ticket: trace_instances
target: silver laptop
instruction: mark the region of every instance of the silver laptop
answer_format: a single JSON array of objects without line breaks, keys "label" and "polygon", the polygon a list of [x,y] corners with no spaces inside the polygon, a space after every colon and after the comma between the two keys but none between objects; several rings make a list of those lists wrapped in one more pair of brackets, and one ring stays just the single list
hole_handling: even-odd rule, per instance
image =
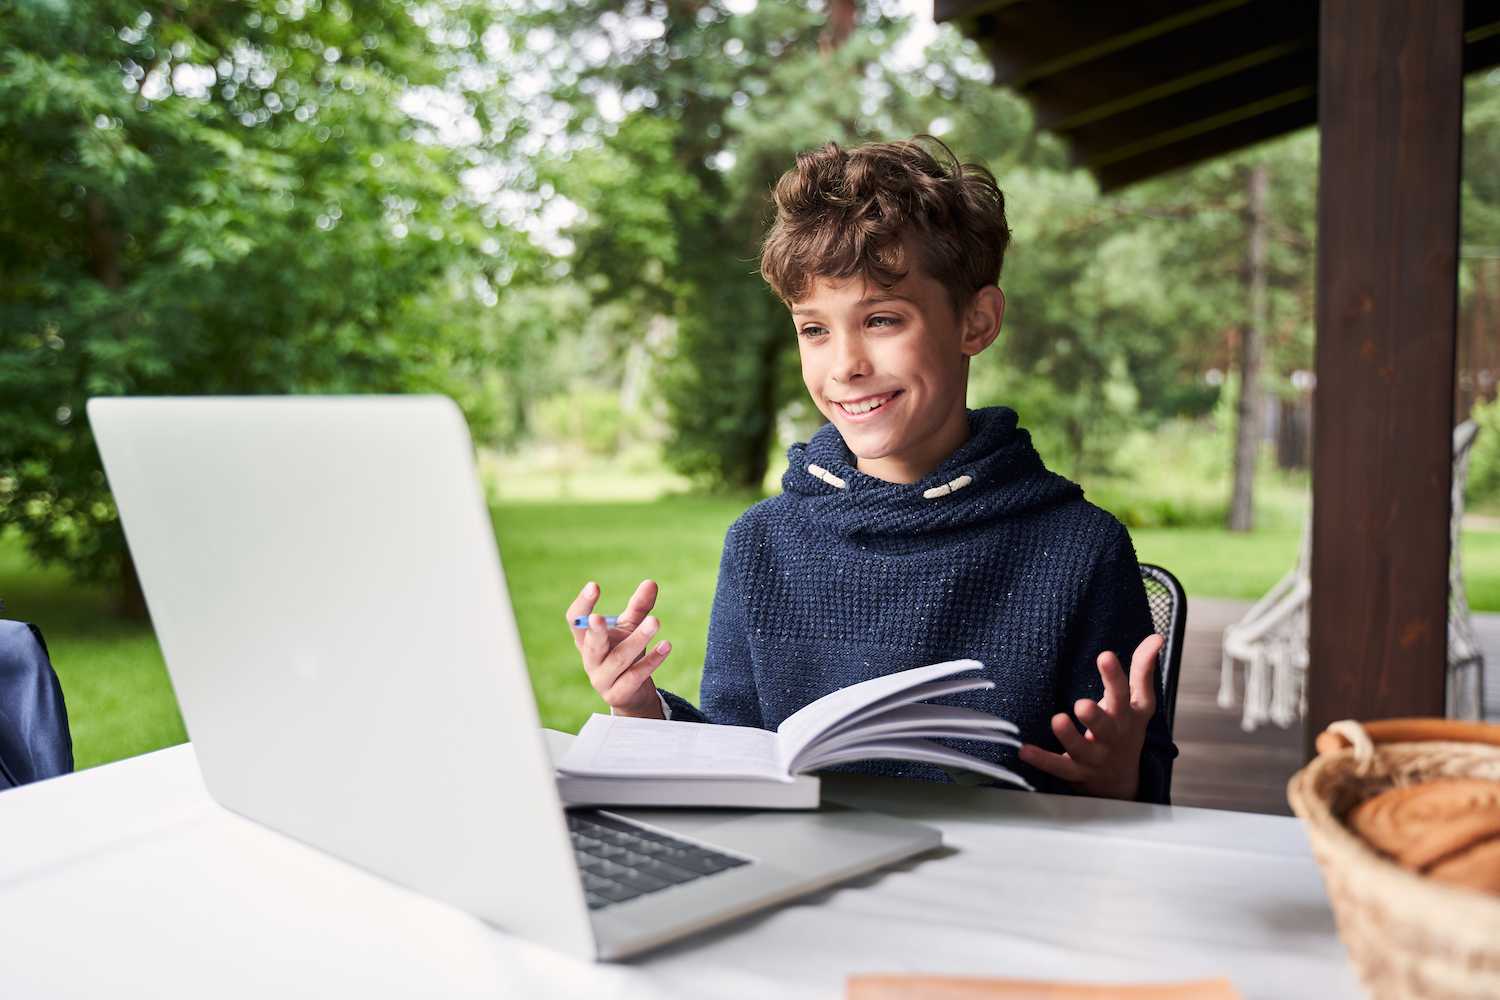
[{"label": "silver laptop", "polygon": [[[87,410],[171,678],[208,790],[223,806],[354,864],[475,914],[501,928],[581,957],[617,959],[938,846],[938,831],[902,820],[849,810],[792,813],[565,810],[560,802],[465,422],[454,403],[438,396],[91,399]],[[554,663],[548,670],[581,670],[575,663]]]}]

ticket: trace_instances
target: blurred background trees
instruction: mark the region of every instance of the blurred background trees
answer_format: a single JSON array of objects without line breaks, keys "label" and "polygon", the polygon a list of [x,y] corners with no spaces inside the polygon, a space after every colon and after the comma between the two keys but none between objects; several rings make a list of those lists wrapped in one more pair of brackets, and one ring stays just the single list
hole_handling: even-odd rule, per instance
[{"label": "blurred background trees", "polygon": [[0,394],[0,523],[19,526],[37,557],[64,562],[81,576],[117,576],[126,606],[139,611],[139,601],[83,409],[90,395],[404,390],[430,388],[454,392],[483,414],[485,362],[499,356],[483,322],[448,322],[453,303],[471,318],[524,250],[464,188],[465,148],[444,143],[403,106],[425,87],[442,86],[473,57],[478,28],[463,9],[307,3],[89,3],[22,2],[0,12]]},{"label": "blurred background trees", "polygon": [[[994,170],[1006,192],[1015,238],[1002,281],[1011,303],[1000,343],[975,363],[970,405],[1014,405],[1048,460],[1135,523],[1220,523],[1236,508],[1250,509],[1256,463],[1306,464],[1317,139],[1308,132],[1105,198],[1015,99],[991,86],[985,58],[955,31],[915,22],[902,0],[552,0],[411,2],[19,0],[0,9],[0,526],[20,533],[31,553],[89,578],[117,580],[127,607],[139,601],[84,412],[86,398],[97,394],[442,391],[460,399],[481,442],[530,472],[630,462],[669,467],[699,489],[759,490],[779,472],[779,448],[817,423],[797,376],[792,325],[756,270],[774,181],[803,148],[929,133]],[[1495,426],[1492,331],[1500,313],[1500,187],[1489,165],[1500,150],[1500,81],[1485,76],[1467,85],[1462,402]],[[1477,501],[1500,491],[1500,433],[1482,435],[1474,463]],[[1195,500],[1159,499],[1182,486]]]}]

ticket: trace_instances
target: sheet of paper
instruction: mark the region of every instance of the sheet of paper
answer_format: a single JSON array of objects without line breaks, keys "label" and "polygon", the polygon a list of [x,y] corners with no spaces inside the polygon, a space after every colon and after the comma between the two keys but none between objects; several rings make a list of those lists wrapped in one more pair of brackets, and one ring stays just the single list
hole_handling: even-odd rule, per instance
[{"label": "sheet of paper", "polygon": [[597,714],[590,718],[556,768],[564,774],[609,777],[675,777],[792,780],[779,761],[775,733],[755,728],[699,724],[689,722],[615,717]]}]

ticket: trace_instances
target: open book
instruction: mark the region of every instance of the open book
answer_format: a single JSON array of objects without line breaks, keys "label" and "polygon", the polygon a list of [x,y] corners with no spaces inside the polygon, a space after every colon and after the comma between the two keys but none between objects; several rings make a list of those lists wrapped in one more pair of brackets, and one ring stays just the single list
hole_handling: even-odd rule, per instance
[{"label": "open book", "polygon": [[935,738],[963,738],[1020,747],[1016,725],[990,714],[961,707],[923,704],[930,699],[994,686],[991,680],[956,676],[983,668],[977,660],[958,660],[915,668],[857,683],[824,696],[785,719],[775,732],[755,728],[593,715],[556,765],[560,796],[569,805],[716,806],[755,808],[814,808],[819,803],[819,779],[807,773],[839,763],[880,759],[915,761],[964,770],[1030,789],[1024,778],[999,765],[933,742]]}]

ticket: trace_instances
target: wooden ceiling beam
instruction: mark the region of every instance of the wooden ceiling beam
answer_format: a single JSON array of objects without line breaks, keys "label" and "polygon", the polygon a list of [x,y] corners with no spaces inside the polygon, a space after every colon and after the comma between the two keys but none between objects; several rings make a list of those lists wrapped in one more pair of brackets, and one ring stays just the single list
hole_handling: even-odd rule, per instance
[{"label": "wooden ceiling beam", "polygon": [[1465,75],[1481,70],[1492,68],[1500,64],[1500,29],[1495,34],[1485,37],[1482,41],[1465,45],[1463,71]]},{"label": "wooden ceiling beam", "polygon": [[[997,85],[1012,85],[1032,106],[1038,126],[1061,134],[1078,162],[1093,170],[1106,191],[1210,158],[1313,123],[1316,119],[1318,2],[1311,0],[1028,0],[935,0],[935,20],[955,23],[982,46],[994,64]],[[1500,65],[1500,0],[1467,0],[1463,5],[1464,73]]]},{"label": "wooden ceiling beam", "polygon": [[[1259,108],[1244,107],[1223,112],[1224,120],[1208,123],[1199,131],[1155,144],[1132,155],[1116,157],[1091,169],[1104,191],[1111,191],[1224,154],[1236,151],[1316,123],[1317,99],[1315,90],[1308,96],[1286,101],[1287,94],[1281,95],[1284,103]],[[1463,48],[1463,74],[1468,74],[1500,66],[1500,20],[1490,26],[1479,24],[1465,32],[1468,43]],[[1091,153],[1080,147],[1074,147],[1075,159],[1082,165]]]},{"label": "wooden ceiling beam", "polygon": [[1005,7],[1028,2],[1028,0],[934,0],[934,21],[940,23],[969,20],[979,16],[992,13]]},{"label": "wooden ceiling beam", "polygon": [[1222,81],[1256,71],[1268,64],[1278,64],[1287,60],[1305,58],[1304,53],[1316,51],[1315,39],[1298,39],[1266,46],[1230,60],[1213,64],[1200,71],[1172,78],[1069,115],[1065,118],[1043,125],[1039,120],[1037,125],[1061,132],[1075,132],[1088,126],[1132,111],[1146,105],[1158,105],[1177,96],[1215,85]]},{"label": "wooden ceiling beam", "polygon": [[1216,21],[1225,14],[1250,8],[1262,10],[1261,20],[1280,20],[1306,5],[1305,0],[1072,0],[1066,3],[1021,2],[961,19],[962,28],[971,38],[993,41],[992,55],[997,85],[1021,88],[1134,47]]},{"label": "wooden ceiling beam", "polygon": [[[1228,76],[1299,49],[1317,50],[1317,5],[1304,3],[1295,10],[1272,17],[1255,5],[1245,5],[1215,18],[1097,60],[1082,69],[1037,80],[1019,91],[1035,110],[1037,125],[1047,129],[1068,129],[1151,100],[1157,100],[1223,76]],[[993,56],[994,44],[985,48]]]},{"label": "wooden ceiling beam", "polygon": [[[1021,91],[1033,108],[1039,128],[1063,131],[1242,72],[1260,63],[1273,61],[1295,50],[1317,50],[1317,5],[1303,4],[1277,18],[1258,6],[1246,6],[1168,37],[1160,38],[1095,62],[1086,69],[1037,81]],[[1465,8],[1465,38],[1470,42],[1500,31],[1500,0],[1469,0]],[[982,46],[993,56],[994,42]],[[1308,79],[1317,77],[1314,67]]]},{"label": "wooden ceiling beam", "polygon": [[1316,123],[1317,117],[1317,96],[1311,92],[1295,100],[1265,109],[1245,109],[1256,113],[1220,126],[1100,167],[1093,171],[1103,191],[1108,192],[1225,154],[1236,151]]},{"label": "wooden ceiling beam", "polygon": [[1488,3],[1480,3],[1476,0],[1472,5],[1463,8],[1467,16],[1464,20],[1464,51],[1482,42],[1486,42],[1500,34],[1500,0],[1492,0]]},{"label": "wooden ceiling beam", "polygon": [[1056,129],[1074,151],[1077,161],[1089,168],[1101,167],[1188,136],[1249,116],[1246,110],[1291,93],[1314,93],[1318,59],[1316,46],[1295,46],[1268,61],[1252,65],[1242,72],[1205,81],[1199,86],[1188,88],[1070,128],[1066,127]]}]

